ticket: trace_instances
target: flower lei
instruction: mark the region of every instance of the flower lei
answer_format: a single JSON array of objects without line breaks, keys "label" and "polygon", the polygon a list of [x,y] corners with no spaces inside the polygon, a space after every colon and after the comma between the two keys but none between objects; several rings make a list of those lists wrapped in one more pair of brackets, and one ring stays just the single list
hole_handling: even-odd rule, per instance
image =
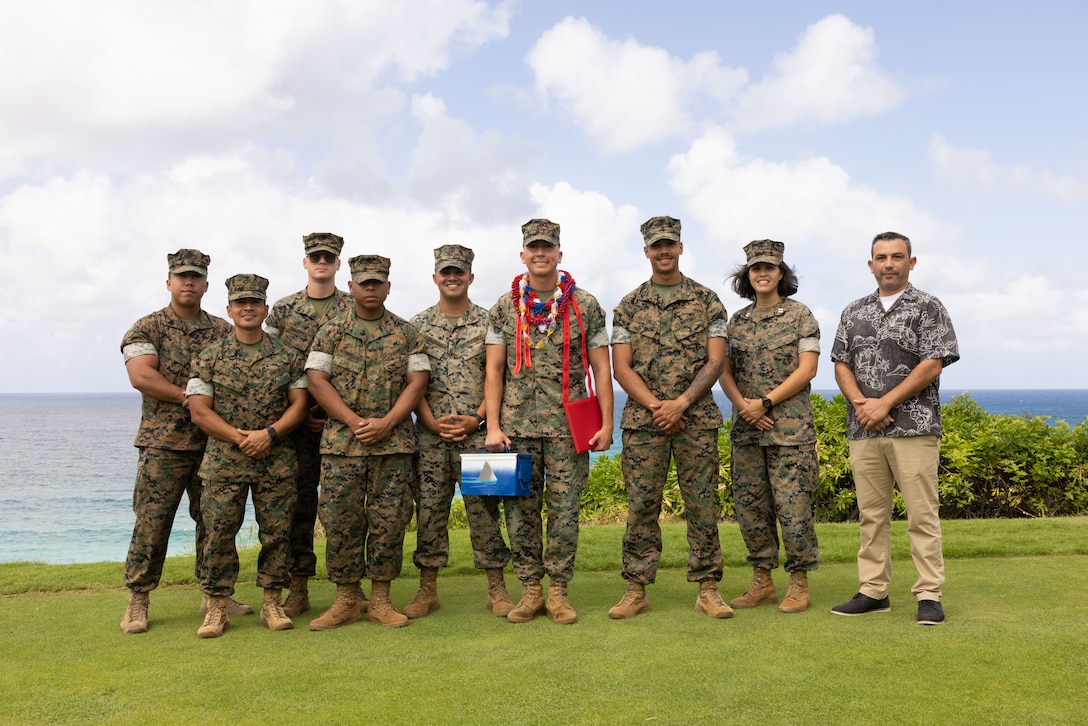
[{"label": "flower lei", "polygon": [[[543,348],[547,339],[554,333],[558,322],[566,314],[572,294],[576,288],[575,280],[568,271],[559,270],[556,290],[548,301],[540,300],[530,286],[527,273],[523,273],[515,277],[510,288],[515,309],[517,313],[516,334],[516,364],[512,374],[516,374],[521,370],[523,360],[526,367],[532,367],[530,350]],[[531,342],[531,327],[536,327],[537,331],[546,335],[546,339],[535,344]]]}]

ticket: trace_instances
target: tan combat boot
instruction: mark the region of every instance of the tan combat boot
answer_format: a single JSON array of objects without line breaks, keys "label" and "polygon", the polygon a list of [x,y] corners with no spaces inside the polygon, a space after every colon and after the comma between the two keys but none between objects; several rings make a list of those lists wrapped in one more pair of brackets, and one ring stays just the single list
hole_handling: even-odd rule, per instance
[{"label": "tan combat boot", "polygon": [[288,596],[282,606],[284,614],[288,617],[294,617],[303,613],[311,609],[311,606],[308,595],[308,577],[305,575],[293,575],[291,577],[291,582]]},{"label": "tan combat boot", "polygon": [[364,613],[368,612],[370,601],[366,594],[361,587],[361,583],[355,583],[355,599],[359,606],[361,613]]},{"label": "tan combat boot", "polygon": [[207,611],[202,625],[198,630],[198,638],[216,638],[221,636],[230,625],[230,620],[226,608],[227,596],[208,596],[207,601]]},{"label": "tan combat boot", "polygon": [[694,610],[705,614],[712,618],[724,619],[733,617],[733,610],[723,601],[717,588],[717,584],[713,579],[702,580]]},{"label": "tan combat boot", "polygon": [[420,586],[413,600],[403,609],[403,614],[412,619],[421,618],[440,609],[441,605],[437,593],[437,568],[422,568],[420,572]]},{"label": "tan combat boot", "polygon": [[149,593],[131,592],[130,600],[120,624],[122,632],[126,634],[135,634],[147,632],[148,626]]},{"label": "tan combat boot", "polygon": [[764,604],[772,604],[777,603],[777,593],[769,569],[754,567],[753,572],[753,580],[744,594],[731,600],[729,604],[734,608],[751,608]]},{"label": "tan combat boot", "polygon": [[486,570],[488,581],[488,592],[487,607],[492,614],[499,617],[507,617],[510,611],[514,609],[514,605],[510,599],[506,587],[502,568],[490,568]]},{"label": "tan combat boot", "polygon": [[645,592],[645,585],[628,580],[625,594],[616,606],[612,607],[608,613],[610,619],[626,619],[633,618],[642,613],[648,612],[652,609]]},{"label": "tan combat boot", "polygon": [[259,618],[259,625],[267,627],[271,631],[279,631],[293,629],[293,624],[290,618],[285,614],[280,602],[282,591],[278,588],[265,588],[264,593],[264,598]]},{"label": "tan combat boot", "polygon": [[546,611],[556,624],[574,624],[577,619],[577,614],[568,601],[567,594],[568,586],[566,582],[559,582],[551,580],[549,586],[548,596],[546,604]]},{"label": "tan combat boot", "polygon": [[790,580],[787,595],[779,606],[779,611],[785,613],[795,613],[805,611],[809,606],[809,592],[806,571],[795,571],[790,573]]},{"label": "tan combat boot", "polygon": [[390,583],[386,581],[372,581],[372,597],[367,614],[367,619],[380,624],[385,627],[391,628],[402,627],[408,625],[408,617],[395,609],[389,597]]},{"label": "tan combat boot", "polygon": [[528,580],[523,585],[523,590],[520,602],[507,614],[507,621],[514,623],[522,623],[529,622],[545,610],[545,605],[540,580]]},{"label": "tan combat boot", "polygon": [[348,584],[337,584],[334,602],[327,611],[317,618],[311,621],[309,626],[311,631],[322,631],[336,628],[360,621],[362,617],[362,611],[356,597],[358,582]]},{"label": "tan combat boot", "polygon": [[[241,616],[250,615],[254,613],[253,607],[236,601],[228,595],[225,599],[225,609],[227,614],[231,616]],[[208,610],[208,603],[209,599],[207,595],[203,595],[199,610],[200,614],[206,614]]]}]

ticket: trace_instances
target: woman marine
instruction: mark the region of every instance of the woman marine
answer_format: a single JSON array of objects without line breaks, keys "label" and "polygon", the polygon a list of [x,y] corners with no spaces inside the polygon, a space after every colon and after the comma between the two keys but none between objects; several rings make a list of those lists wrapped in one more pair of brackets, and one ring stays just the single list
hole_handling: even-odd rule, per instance
[{"label": "woman marine", "polygon": [[790,575],[788,591],[778,610],[790,613],[805,611],[809,605],[807,573],[818,567],[818,550],[811,499],[819,481],[816,436],[810,397],[810,383],[817,370],[819,350],[819,325],[807,306],[788,298],[798,290],[796,272],[783,262],[784,243],[771,240],[758,240],[745,245],[746,263],[736,268],[731,276],[733,291],[754,302],[733,315],[728,325],[728,355],[719,383],[732,404],[731,453],[732,486],[736,515],[755,575],[746,592],[729,603],[737,609],[779,602],[770,572],[779,566],[779,524],[786,556],[784,568]]}]

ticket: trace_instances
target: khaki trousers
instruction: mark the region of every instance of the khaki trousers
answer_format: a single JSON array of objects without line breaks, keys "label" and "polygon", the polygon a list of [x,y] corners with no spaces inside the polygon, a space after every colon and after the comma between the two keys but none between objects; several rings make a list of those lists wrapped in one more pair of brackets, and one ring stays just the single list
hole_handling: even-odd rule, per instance
[{"label": "khaki trousers", "polygon": [[917,600],[940,600],[945,577],[939,516],[938,485],[939,439],[935,436],[879,437],[850,441],[850,457],[854,475],[860,518],[860,546],[858,557],[860,593],[878,599],[886,598],[891,577],[890,531],[893,499],[893,486],[897,485],[902,495],[907,513],[910,550],[918,575],[912,590]]}]

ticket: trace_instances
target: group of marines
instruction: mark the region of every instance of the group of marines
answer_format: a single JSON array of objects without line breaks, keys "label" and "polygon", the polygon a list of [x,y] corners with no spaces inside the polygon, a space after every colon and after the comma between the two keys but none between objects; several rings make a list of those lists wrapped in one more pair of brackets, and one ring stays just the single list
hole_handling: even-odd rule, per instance
[{"label": "group of marines", "polygon": [[[136,521],[124,571],[130,600],[120,626],[124,633],[147,632],[149,593],[159,584],[175,512],[185,492],[196,527],[196,575],[202,592],[200,638],[221,636],[233,617],[255,612],[232,598],[240,567],[235,542],[251,495],[260,541],[256,585],[265,592],[258,622],[271,630],[291,629],[294,618],[311,609],[308,581],[315,576],[314,527],[319,516],[326,535],[327,577],[336,587],[334,600],[308,627],[319,632],[367,619],[387,627],[401,627],[440,608],[436,576],[449,560],[448,525],[463,453],[514,451],[533,455],[529,496],[464,496],[475,566],[487,572],[487,610],[518,624],[544,614],[562,625],[578,620],[566,590],[574,573],[581,496],[589,474],[589,453],[575,449],[562,401],[587,397],[585,371],[591,369],[601,423],[588,442],[592,451],[607,451],[613,443],[612,374],[628,396],[622,419],[622,461],[630,508],[622,549],[626,593],[608,616],[628,619],[651,609],[644,587],[654,581],[661,554],[660,509],[670,462],[674,460],[685,507],[690,552],[687,579],[699,585],[694,609],[713,618],[733,617],[718,591],[723,569],[714,499],[719,469],[717,443],[722,417],[710,390],[728,368],[727,315],[716,293],[680,273],[680,221],[656,216],[640,226],[653,276],[621,300],[614,313],[611,341],[600,304],[561,268],[559,224],[536,218],[522,226],[521,273],[489,311],[471,301],[473,250],[456,244],[434,249],[437,303],[406,321],[386,309],[391,260],[374,254],[351,257],[347,292],[335,287],[345,240],[332,233],[313,233],[303,237],[307,286],[268,307],[266,278],[244,273],[226,279],[228,322],[200,309],[208,284],[209,256],[191,248],[168,255],[170,305],[135,322],[120,344],[131,384],[143,394],[142,419],[135,443],[140,452],[133,502]],[[419,591],[401,610],[390,601],[390,582],[401,573],[404,535],[415,512],[417,537],[413,561],[420,574]],[[749,263],[782,263],[782,244],[763,239],[746,247]],[[783,612],[800,612],[810,604],[806,580],[793,577]],[[517,603],[509,596],[503,574],[510,562],[523,590]],[[757,572],[777,565],[777,536],[772,566],[748,557]],[[753,607],[752,587],[732,605]],[[777,402],[761,397],[768,418]]]}]

